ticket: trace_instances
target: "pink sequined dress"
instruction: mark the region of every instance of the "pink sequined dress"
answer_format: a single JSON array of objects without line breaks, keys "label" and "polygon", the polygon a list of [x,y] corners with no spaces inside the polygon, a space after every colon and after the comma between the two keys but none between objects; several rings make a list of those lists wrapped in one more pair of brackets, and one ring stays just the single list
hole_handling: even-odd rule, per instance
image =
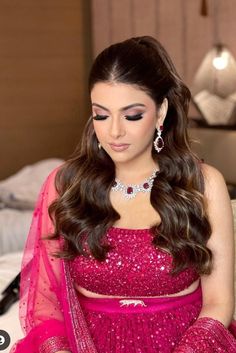
[{"label": "pink sequined dress", "polygon": [[[208,329],[193,329],[202,307],[201,285],[193,293],[174,297],[168,295],[182,291],[199,278],[194,269],[189,268],[174,276],[170,274],[172,267],[172,256],[167,252],[152,246],[152,235],[148,229],[131,230],[111,227],[105,236],[112,248],[104,262],[100,262],[91,257],[80,256],[71,261],[64,261],[53,257],[53,253],[62,247],[62,240],[43,240],[43,236],[52,232],[53,226],[47,212],[48,206],[56,196],[54,184],[56,170],[49,175],[42,188],[36,207],[26,246],[22,268],[20,298],[20,317],[26,337],[17,342],[10,353],[54,353],[64,350],[74,353],[212,353],[231,353],[236,352],[236,340],[233,334],[233,325],[231,332],[222,326],[215,332],[208,325]],[[98,294],[117,296],[115,298],[87,298],[75,290],[75,284]]]},{"label": "pink sequined dress", "polygon": [[200,286],[194,294],[177,299],[176,298],[152,299],[147,297],[163,296],[181,291],[186,288],[199,278],[198,274],[192,269],[188,269],[175,276],[169,275],[172,268],[172,257],[166,252],[155,248],[152,244],[152,235],[148,229],[140,230],[123,229],[111,227],[106,236],[108,244],[112,246],[112,250],[110,251],[106,260],[102,263],[92,258],[78,257],[70,265],[72,278],[83,287],[93,292],[105,295],[110,295],[127,298],[129,300],[115,299],[91,299],[80,295],[79,297],[92,337],[99,352],[108,353],[115,352],[134,353],[143,352],[152,353],[157,352],[170,353],[180,339],[183,333],[197,318],[201,309],[201,291]]}]

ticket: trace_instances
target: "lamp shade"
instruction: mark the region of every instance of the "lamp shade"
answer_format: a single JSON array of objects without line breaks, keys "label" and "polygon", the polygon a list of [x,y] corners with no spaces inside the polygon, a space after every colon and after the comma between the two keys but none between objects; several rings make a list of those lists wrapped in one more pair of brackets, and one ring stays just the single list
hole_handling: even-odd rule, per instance
[{"label": "lamp shade", "polygon": [[193,99],[196,105],[209,125],[232,125],[236,124],[236,62],[232,54],[228,49],[228,48],[221,44],[217,44],[207,53],[197,71],[193,82],[192,91]]}]

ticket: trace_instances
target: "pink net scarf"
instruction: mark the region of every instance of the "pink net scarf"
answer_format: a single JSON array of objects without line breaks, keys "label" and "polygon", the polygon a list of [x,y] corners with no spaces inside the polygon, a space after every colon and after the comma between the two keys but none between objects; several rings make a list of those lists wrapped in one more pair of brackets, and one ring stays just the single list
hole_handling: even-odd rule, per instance
[{"label": "pink net scarf", "polygon": [[11,353],[37,352],[44,353],[54,353],[61,350],[65,350],[75,353],[96,352],[95,348],[91,339],[78,301],[72,283],[66,262],[52,256],[61,246],[61,240],[45,240],[41,238],[53,232],[53,225],[48,214],[48,208],[51,202],[57,197],[54,183],[57,167],[48,177],[42,187],[37,201],[24,253],[22,264],[20,290],[20,301],[19,312],[22,329],[26,337],[16,343],[12,348]]}]

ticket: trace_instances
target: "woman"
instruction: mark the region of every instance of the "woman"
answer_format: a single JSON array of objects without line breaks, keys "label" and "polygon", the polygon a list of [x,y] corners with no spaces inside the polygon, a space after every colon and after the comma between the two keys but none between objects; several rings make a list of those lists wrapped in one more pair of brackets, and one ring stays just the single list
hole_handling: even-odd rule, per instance
[{"label": "woman", "polygon": [[26,336],[11,350],[18,352],[40,352],[139,353],[236,352],[236,341],[232,322],[234,304],[233,281],[234,263],[233,226],[230,202],[223,178],[217,170],[201,162],[191,150],[187,130],[187,116],[190,93],[178,75],[166,51],[154,38],[145,36],[130,39],[107,48],[97,57],[91,70],[89,81],[92,107],[92,115],[86,126],[81,145],[66,163],[51,173],[43,185],[36,208],[26,247],[22,269],[20,314]]}]

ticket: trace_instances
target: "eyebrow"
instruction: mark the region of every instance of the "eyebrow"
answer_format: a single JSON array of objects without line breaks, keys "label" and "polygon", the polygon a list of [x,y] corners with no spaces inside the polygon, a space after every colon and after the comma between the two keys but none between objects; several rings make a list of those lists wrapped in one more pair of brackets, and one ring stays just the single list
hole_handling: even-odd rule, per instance
[{"label": "eyebrow", "polygon": [[[121,112],[123,112],[131,108],[139,106],[143,107],[147,107],[144,104],[140,103],[133,103],[135,104],[131,104],[127,106],[123,107],[118,110]],[[92,106],[94,106],[102,109],[108,112],[110,112],[109,109],[108,109],[105,107],[101,105],[96,103],[92,103]]]}]

